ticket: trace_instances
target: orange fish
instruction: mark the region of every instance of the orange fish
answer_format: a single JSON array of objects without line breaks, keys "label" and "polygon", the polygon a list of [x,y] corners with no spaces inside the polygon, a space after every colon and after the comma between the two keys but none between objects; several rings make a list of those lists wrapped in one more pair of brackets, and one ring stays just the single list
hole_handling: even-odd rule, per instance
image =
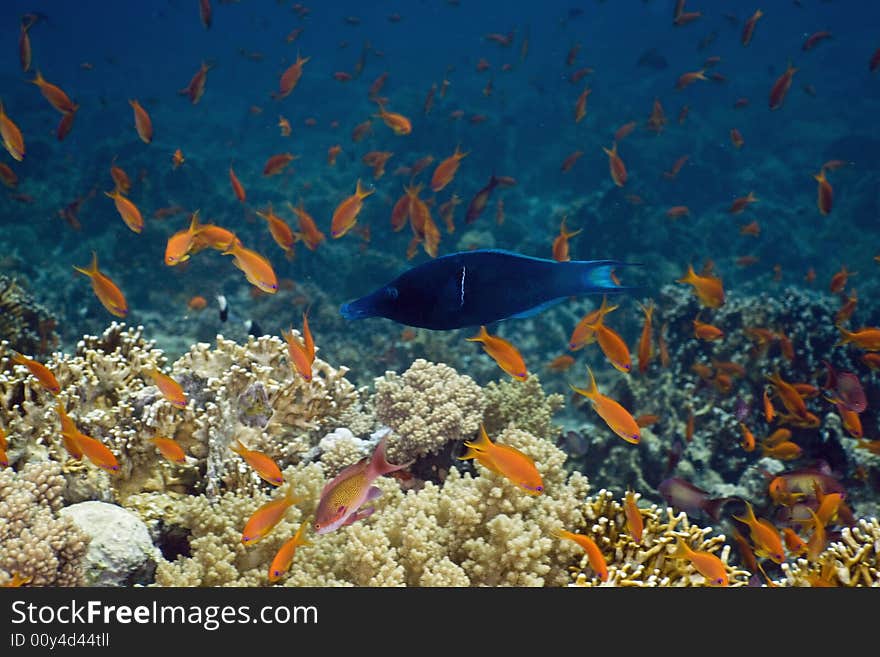
[{"label": "orange fish", "polygon": [[247,547],[255,544],[267,536],[271,531],[282,519],[289,507],[301,501],[294,496],[290,487],[284,497],[269,502],[263,505],[249,518],[242,532],[242,543]]},{"label": "orange fish", "polygon": [[766,375],[764,376],[774,384],[776,393],[778,394],[786,409],[795,416],[803,418],[807,416],[807,410],[804,400],[793,385],[783,380],[777,371],[772,375]]},{"label": "orange fish", "polygon": [[75,119],[76,112],[71,112],[62,115],[56,130],[56,137],[58,141],[63,141],[72,129],[74,119]]},{"label": "orange fish", "polygon": [[760,235],[760,226],[757,220],[755,220],[748,224],[741,226],[739,231],[741,235],[755,236],[756,237]]},{"label": "orange fish", "polygon": [[560,227],[560,234],[554,240],[552,246],[552,255],[553,259],[559,262],[565,262],[570,260],[568,239],[582,232],[582,229],[571,231],[567,231],[565,227],[565,217],[563,217]]},{"label": "orange fish", "polygon": [[200,19],[205,29],[209,29],[212,23],[212,8],[209,0],[199,0]]},{"label": "orange fish", "polygon": [[566,157],[561,166],[561,171],[566,172],[570,170],[574,165],[579,158],[583,155],[583,151],[575,150],[570,154]]},{"label": "orange fish", "polygon": [[105,308],[113,315],[122,318],[126,317],[128,310],[127,302],[123,294],[111,279],[99,271],[96,252],[93,252],[93,257],[91,265],[86,269],[74,266],[75,270],[90,277],[94,293]]},{"label": "orange fish", "polygon": [[376,192],[374,189],[368,190],[364,190],[359,179],[358,179],[355,193],[347,198],[338,205],[334,212],[331,224],[331,238],[336,239],[343,237],[357,222],[357,217],[363,206],[363,199]]},{"label": "orange fish", "polygon": [[197,210],[192,215],[190,225],[188,229],[176,233],[169,238],[166,245],[164,260],[165,264],[169,266],[174,266],[189,259],[190,252],[193,248],[196,236],[199,232],[200,226],[198,219],[199,211]]},{"label": "orange fish", "polygon": [[11,189],[17,187],[19,181],[18,177],[12,169],[6,163],[0,163],[0,181],[2,181],[4,185]]},{"label": "orange fish", "polygon": [[191,297],[187,304],[187,307],[193,310],[202,310],[206,308],[208,304],[207,300],[202,295],[198,295]]},{"label": "orange fish", "polygon": [[184,163],[185,159],[180,148],[177,148],[173,154],[172,159],[172,163],[174,170]]},{"label": "orange fish", "polygon": [[287,68],[282,74],[279,81],[279,90],[277,94],[272,93],[272,97],[277,100],[288,96],[294,89],[301,77],[304,64],[309,61],[311,57],[302,58],[298,52],[296,61]]},{"label": "orange fish", "polygon": [[555,358],[545,366],[552,371],[559,372],[569,369],[574,363],[574,358],[567,354],[563,354]]},{"label": "orange fish", "polygon": [[210,247],[219,251],[225,251],[229,249],[234,242],[241,246],[241,242],[236,235],[227,229],[214,224],[201,224],[199,229],[195,237],[194,248],[200,250],[206,247]]},{"label": "orange fish", "polygon": [[22,134],[18,127],[8,116],[5,112],[2,102],[0,102],[0,136],[6,149],[13,158],[18,161],[22,161],[25,154],[25,146]]},{"label": "orange fish", "polygon": [[617,402],[599,392],[591,369],[587,367],[590,378],[590,389],[585,389],[569,386],[576,392],[586,397],[591,401],[593,408],[612,430],[625,441],[635,445],[640,443],[640,428],[630,413]]},{"label": "orange fish", "polygon": [[666,216],[670,218],[678,218],[684,216],[688,216],[690,213],[688,206],[673,206],[666,212]]},{"label": "orange fish", "polygon": [[624,501],[624,510],[628,529],[636,544],[640,544],[642,539],[644,524],[643,518],[637,504],[635,493],[630,489],[628,489]]},{"label": "orange fish", "polygon": [[341,153],[341,146],[337,145],[329,147],[327,157],[327,161],[330,166],[335,166],[337,156]]},{"label": "orange fish", "polygon": [[0,467],[4,467],[4,468],[9,466],[9,461],[7,453],[8,445],[5,432],[0,426]]},{"label": "orange fish", "polygon": [[385,173],[385,166],[388,160],[393,156],[393,152],[381,151],[371,151],[362,156],[362,162],[373,168],[373,175],[374,179],[380,179]]},{"label": "orange fish", "polygon": [[180,384],[167,375],[154,368],[145,369],[145,373],[149,375],[165,399],[178,408],[185,408],[187,404],[187,398]]},{"label": "orange fish", "polygon": [[671,180],[677,176],[681,169],[684,165],[689,159],[689,155],[686,154],[679,157],[674,163],[671,169],[667,172],[663,172],[664,178]]},{"label": "orange fish", "polygon": [[192,104],[197,104],[201,98],[205,90],[207,73],[212,66],[202,62],[198,71],[193,76],[187,86],[179,91],[178,94],[188,96]]},{"label": "orange fish", "polygon": [[36,70],[36,76],[31,82],[39,87],[41,93],[55,109],[63,114],[75,113],[79,106],[73,102],[63,90],[58,86],[48,82],[44,79],[39,70]]},{"label": "orange fish", "polygon": [[287,331],[282,331],[282,335],[287,344],[289,361],[295,368],[298,373],[309,383],[312,379],[312,366],[315,356],[315,348],[313,339],[309,329],[307,318],[307,313],[303,313],[302,345],[298,338],[294,336],[291,328]]},{"label": "orange fish", "polygon": [[848,281],[849,277],[856,274],[858,272],[849,272],[844,264],[839,272],[833,274],[830,284],[830,291],[836,294],[843,291]]},{"label": "orange fish", "polygon": [[793,529],[789,527],[785,527],[783,530],[783,535],[786,548],[790,554],[799,555],[803,554],[806,551],[807,547],[806,543],[795,533]]},{"label": "orange fish", "polygon": [[648,367],[649,362],[652,356],[652,318],[655,305],[652,298],[647,305],[639,304],[645,316],[637,352],[639,364],[639,369],[640,373],[644,374]]},{"label": "orange fish", "polygon": [[840,326],[836,326],[842,335],[838,344],[846,344],[851,343],[867,351],[880,351],[880,328],[870,327],[863,327],[856,331],[848,331]]},{"label": "orange fish", "polygon": [[120,167],[115,165],[116,158],[114,157],[110,170],[111,176],[114,182],[116,191],[117,191],[123,194],[128,194],[132,185],[131,181],[126,172]]},{"label": "orange fish", "polygon": [[71,458],[78,460],[82,458],[83,453],[76,441],[76,436],[79,433],[73,420],[67,414],[63,406],[60,402],[56,404],[56,411],[59,416],[61,424],[61,433],[64,446]]},{"label": "orange fish", "polygon": [[235,453],[242,457],[258,475],[262,479],[268,483],[278,487],[284,482],[282,474],[276,462],[270,457],[262,452],[249,449],[242,444],[240,440],[236,440],[235,444],[230,444],[230,449]]},{"label": "orange fish", "polygon": [[615,132],[613,138],[614,142],[619,142],[631,134],[635,129],[637,125],[636,121],[631,121],[619,127]]},{"label": "orange fish", "polygon": [[299,223],[299,237],[304,243],[309,250],[313,251],[317,249],[318,245],[326,239],[324,233],[319,230],[313,217],[305,210],[302,199],[300,199],[298,206],[294,206],[288,202],[288,206],[293,213],[297,216]]},{"label": "orange fish", "polygon": [[681,283],[689,284],[693,286],[695,292],[703,305],[712,308],[717,308],[724,304],[725,300],[725,296],[721,279],[713,276],[696,275],[692,265],[689,263],[688,272],[684,277],[675,281]]},{"label": "orange fish", "polygon": [[293,160],[299,158],[289,153],[281,153],[270,156],[267,160],[262,171],[264,176],[270,176],[280,174]]},{"label": "orange fish", "polygon": [[681,90],[692,84],[698,80],[706,81],[705,70],[702,69],[694,72],[688,72],[681,75],[678,79],[676,85],[676,89]]},{"label": "orange fish", "polygon": [[575,351],[583,348],[586,344],[590,344],[596,341],[597,337],[594,329],[589,327],[596,325],[607,314],[617,309],[620,306],[613,306],[609,307],[607,304],[607,296],[603,295],[602,303],[599,308],[585,315],[578,323],[574,329],[570,337],[568,346],[569,350]]},{"label": "orange fish", "polygon": [[18,45],[19,55],[21,67],[23,72],[27,72],[30,68],[32,61],[32,50],[28,32],[30,28],[30,24],[23,22],[20,27],[20,32]]},{"label": "orange fish", "polygon": [[141,213],[135,204],[123,195],[118,189],[114,189],[113,192],[103,192],[106,196],[113,199],[117,210],[120,216],[128,227],[135,233],[140,233],[143,229],[144,222]]},{"label": "orange fish", "polygon": [[408,118],[401,114],[387,111],[383,103],[376,101],[379,105],[379,113],[373,116],[377,118],[381,118],[388,127],[397,135],[407,135],[411,133],[412,129],[411,121]]},{"label": "orange fish", "polygon": [[289,260],[293,257],[293,248],[297,239],[289,225],[282,219],[276,215],[271,206],[265,211],[256,211],[256,215],[266,220],[271,235],[278,246],[284,250]]},{"label": "orange fish", "polygon": [[724,332],[720,329],[710,324],[701,321],[698,316],[693,321],[695,337],[707,341],[713,341],[721,338],[724,336]]},{"label": "orange fish", "polygon": [[75,443],[79,450],[95,465],[105,470],[111,474],[117,474],[120,467],[118,461],[111,451],[102,443],[98,440],[81,433],[77,431],[75,435],[70,437]]},{"label": "orange fish", "polygon": [[447,231],[450,234],[455,232],[455,221],[454,219],[455,207],[461,203],[461,199],[454,193],[448,200],[439,206],[438,211],[439,215],[446,225]]},{"label": "orange fish", "polygon": [[771,89],[769,97],[769,109],[775,110],[781,107],[784,101],[785,97],[791,86],[793,75],[800,69],[794,68],[790,61],[786,70],[775,82]]},{"label": "orange fish", "polygon": [[179,443],[172,439],[161,437],[154,437],[149,440],[151,441],[165,458],[173,463],[182,464],[186,464],[186,455]]},{"label": "orange fish", "polygon": [[746,22],[744,25],[741,36],[741,41],[744,46],[748,46],[752,38],[757,22],[763,15],[762,9],[758,9],[754,13]]},{"label": "orange fish", "polygon": [[814,523],[814,530],[806,544],[806,556],[809,561],[817,561],[819,557],[824,550],[827,542],[827,537],[824,524],[815,512],[811,508],[807,508]]},{"label": "orange fish", "polygon": [[812,176],[817,182],[817,207],[822,215],[828,215],[832,209],[833,199],[833,190],[825,175],[825,171],[823,168],[819,173]]},{"label": "orange fish", "polygon": [[802,447],[791,441],[784,441],[780,443],[772,446],[762,444],[762,455],[768,457],[776,458],[780,460],[790,460],[798,458],[802,453]]},{"label": "orange fish", "polygon": [[747,206],[759,200],[751,190],[748,195],[744,197],[739,197],[734,200],[728,211],[729,213],[738,214],[744,211]]},{"label": "orange fish", "polygon": [[586,103],[588,97],[593,90],[589,88],[585,88],[576,101],[575,112],[575,122],[578,123],[586,116]]},{"label": "orange fish", "polygon": [[[353,130],[351,137],[353,142],[358,142],[364,138],[368,134],[372,133],[372,123],[369,119],[357,125]],[[335,156],[334,161],[335,163]]]},{"label": "orange fish", "polygon": [[283,544],[274,557],[269,567],[268,576],[269,583],[273,583],[281,579],[285,573],[289,570],[294,558],[296,548],[302,546],[310,545],[310,543],[304,539],[303,534],[308,524],[303,522],[293,537],[289,539]]},{"label": "orange fish", "polygon": [[619,334],[604,323],[604,317],[600,317],[596,323],[587,327],[595,332],[596,339],[603,353],[612,365],[618,370],[626,374],[630,373],[632,365],[630,352],[625,342]]},{"label": "orange fish", "polygon": [[147,144],[151,143],[153,136],[153,128],[151,118],[144,108],[139,104],[138,100],[129,99],[129,103],[133,109],[136,130],[141,140]]},{"label": "orange fish", "polygon": [[486,433],[485,428],[481,425],[481,433],[476,442],[465,441],[464,445],[469,449],[457,460],[464,460],[475,459],[485,467],[494,472],[503,476],[532,496],[542,495],[543,489],[543,482],[532,458],[513,447],[492,442]]},{"label": "orange fish", "polygon": [[587,555],[591,567],[599,577],[601,581],[607,581],[608,577],[608,571],[605,559],[597,544],[589,536],[574,533],[561,529],[555,529],[550,533],[557,538],[570,540],[582,547]]},{"label": "orange fish", "polygon": [[480,332],[477,336],[465,339],[469,341],[481,342],[485,351],[492,357],[501,368],[517,380],[524,381],[528,376],[526,365],[516,347],[503,338],[488,333],[485,326],[481,326]]},{"label": "orange fish", "polygon": [[734,146],[738,149],[742,147],[744,143],[744,139],[741,133],[737,128],[732,128],[730,134],[731,140]]},{"label": "orange fish", "polygon": [[279,115],[278,127],[280,128],[280,132],[281,136],[286,137],[290,136],[292,129],[289,120],[282,115]]},{"label": "orange fish", "polygon": [[237,199],[241,202],[245,202],[246,196],[246,191],[236,175],[231,165],[229,166],[229,176],[232,188]]},{"label": "orange fish", "polygon": [[272,294],[276,293],[278,289],[278,284],[276,275],[269,260],[257,252],[243,246],[238,240],[234,240],[222,254],[227,255],[233,255],[235,266],[243,272],[250,283],[265,293]]},{"label": "orange fish", "polygon": [[682,538],[678,537],[676,550],[671,556],[674,558],[683,558],[689,560],[696,570],[705,577],[710,586],[728,586],[729,580],[723,561],[715,555],[706,551],[696,551],[687,546]]},{"label": "orange fish", "polygon": [[434,171],[431,181],[431,188],[433,192],[438,192],[445,188],[453,179],[459,167],[461,159],[467,156],[470,152],[461,152],[458,144],[454,153],[439,164]]},{"label": "orange fish", "polygon": [[767,520],[756,518],[751,504],[746,500],[747,512],[746,519],[734,515],[733,518],[749,526],[751,534],[750,535],[755,548],[755,552],[758,556],[767,557],[779,565],[785,559],[781,536],[773,525]]},{"label": "orange fish", "polygon": [[740,426],[743,437],[741,445],[745,452],[753,452],[756,446],[756,441],[753,434],[744,423],[740,422]]},{"label": "orange fish", "polygon": [[652,107],[652,111],[647,122],[647,128],[658,134],[662,131],[667,121],[662,105],[657,97],[655,99]]},{"label": "orange fish", "polygon": [[26,367],[42,386],[51,392],[56,395],[60,393],[60,386],[54,374],[44,365],[34,360],[29,359],[18,353],[14,353],[10,359],[15,363]]},{"label": "orange fish", "polygon": [[611,150],[603,147],[603,151],[608,155],[609,161],[609,169],[612,179],[617,186],[621,187],[625,185],[627,178],[627,171],[625,165],[619,156],[617,150],[617,144],[615,141]]}]

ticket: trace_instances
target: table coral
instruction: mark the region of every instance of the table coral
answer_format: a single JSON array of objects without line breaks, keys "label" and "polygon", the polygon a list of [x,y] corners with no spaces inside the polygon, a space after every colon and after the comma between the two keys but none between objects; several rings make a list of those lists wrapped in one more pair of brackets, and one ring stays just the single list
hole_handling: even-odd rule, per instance
[{"label": "table coral", "polygon": [[392,429],[394,433],[389,439],[387,456],[391,462],[400,463],[440,451],[447,442],[467,439],[478,430],[486,403],[481,388],[468,376],[459,374],[452,368],[444,364],[435,364],[418,358],[401,376],[391,371],[375,381],[375,413],[378,420]]},{"label": "table coral", "polygon": [[89,542],[88,537],[80,531],[72,520],[58,515],[64,503],[62,496],[65,483],[60,464],[51,462],[28,464],[17,473],[9,468],[0,470],[0,584],[10,581],[16,575],[30,580],[30,586],[78,586],[83,584],[83,561]]}]

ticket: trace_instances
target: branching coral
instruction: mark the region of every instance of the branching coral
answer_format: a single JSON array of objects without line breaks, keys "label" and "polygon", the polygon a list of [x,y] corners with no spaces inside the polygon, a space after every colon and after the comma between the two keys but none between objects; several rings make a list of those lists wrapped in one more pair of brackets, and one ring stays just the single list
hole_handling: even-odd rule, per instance
[{"label": "branching coral", "polygon": [[73,521],[58,514],[64,503],[62,496],[65,484],[60,465],[52,462],[26,465],[19,473],[7,468],[0,471],[0,584],[10,581],[17,575],[28,580],[31,586],[77,586],[83,583],[83,561],[89,542],[88,537],[79,530]]},{"label": "branching coral", "polygon": [[538,376],[532,373],[525,381],[506,380],[498,382],[490,382],[485,389],[487,404],[484,420],[485,426],[490,435],[497,433],[511,425],[553,442],[559,435],[562,429],[553,423],[552,415],[564,406],[565,398],[560,394],[545,395]]},{"label": "branching coral", "polygon": [[37,303],[16,281],[5,276],[0,276],[0,335],[16,350],[34,357],[47,354],[58,344],[59,337],[55,331],[56,321],[47,310]]},{"label": "branching coral", "polygon": [[469,376],[459,374],[452,368],[443,364],[434,364],[418,358],[402,376],[390,371],[375,381],[375,410],[377,419],[395,432],[388,445],[388,458],[393,462],[400,463],[440,451],[446,443],[471,437],[478,429],[486,403],[481,389]]}]

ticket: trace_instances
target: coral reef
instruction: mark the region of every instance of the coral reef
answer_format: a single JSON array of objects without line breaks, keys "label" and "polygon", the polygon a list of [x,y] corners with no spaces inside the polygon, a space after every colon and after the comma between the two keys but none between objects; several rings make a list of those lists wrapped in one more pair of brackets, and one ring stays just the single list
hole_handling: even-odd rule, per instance
[{"label": "coral reef", "polygon": [[485,426],[490,435],[501,431],[510,425],[551,441],[557,440],[562,428],[553,423],[552,415],[564,406],[565,398],[560,394],[545,395],[538,375],[532,374],[524,381],[507,380],[490,382],[485,389],[487,403],[484,419]]},{"label": "coral reef", "polygon": [[84,560],[90,539],[69,519],[59,514],[62,508],[65,483],[60,463],[44,462],[25,465],[18,473],[8,468],[0,471],[0,584],[7,583],[16,576],[26,579],[31,586],[79,586],[84,584]]},{"label": "coral reef", "polygon": [[375,413],[378,420],[392,429],[394,433],[388,444],[387,457],[393,462],[400,463],[440,451],[446,443],[468,438],[478,430],[486,404],[481,388],[468,376],[459,374],[452,368],[444,364],[434,364],[418,358],[401,376],[391,371],[375,381]]},{"label": "coral reef", "polygon": [[15,350],[34,357],[38,357],[47,354],[58,345],[59,338],[55,330],[57,320],[13,279],[0,275],[0,335]]}]

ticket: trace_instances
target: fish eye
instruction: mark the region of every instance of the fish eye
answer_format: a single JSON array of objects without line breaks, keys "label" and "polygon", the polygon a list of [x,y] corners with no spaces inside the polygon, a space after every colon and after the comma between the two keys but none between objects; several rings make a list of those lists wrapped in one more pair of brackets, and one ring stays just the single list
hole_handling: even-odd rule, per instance
[{"label": "fish eye", "polygon": [[391,299],[397,299],[399,295],[399,292],[397,288],[393,286],[387,286],[384,290],[385,296]]}]

